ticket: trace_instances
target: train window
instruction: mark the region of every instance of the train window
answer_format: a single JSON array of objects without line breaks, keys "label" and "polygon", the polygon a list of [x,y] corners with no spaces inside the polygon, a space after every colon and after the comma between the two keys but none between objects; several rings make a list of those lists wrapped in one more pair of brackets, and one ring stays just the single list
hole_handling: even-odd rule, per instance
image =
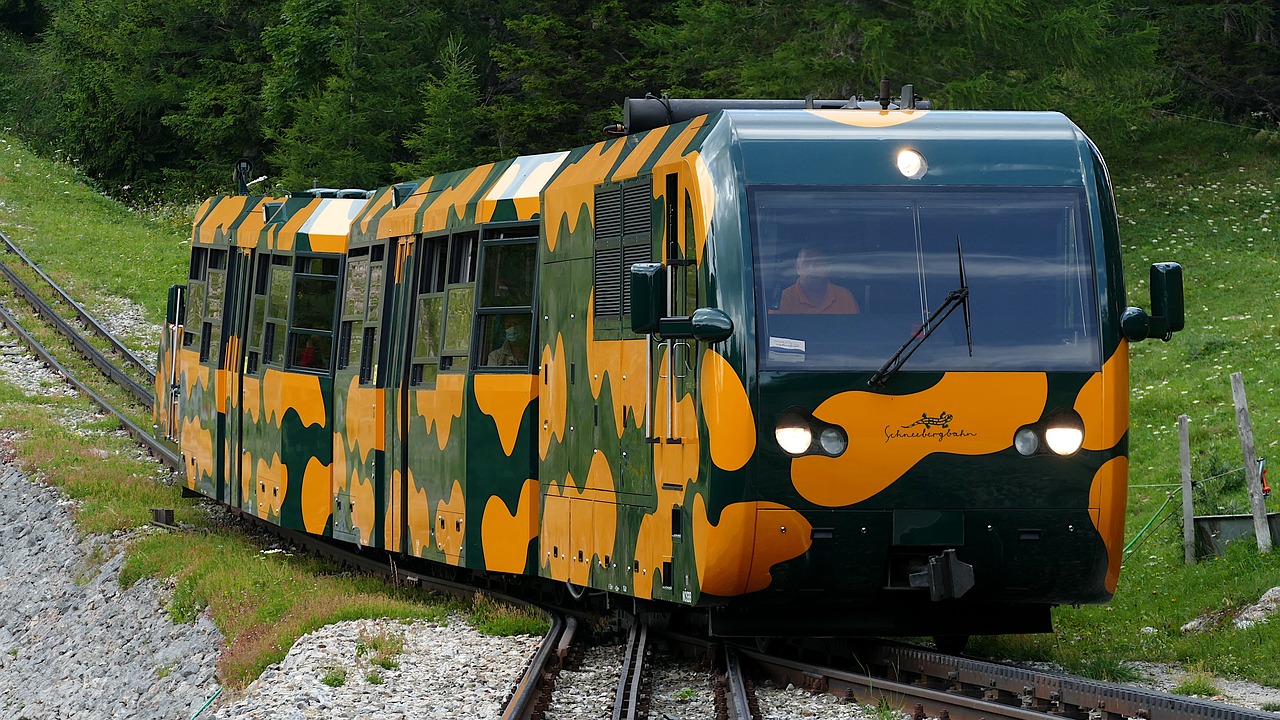
[{"label": "train window", "polygon": [[364,327],[361,345],[360,378],[360,383],[365,384],[374,380],[373,375],[373,351],[375,346],[376,334],[376,327]]},{"label": "train window", "polygon": [[267,295],[269,284],[271,257],[270,255],[263,255],[258,259],[257,272],[255,279],[254,293],[258,295]]},{"label": "train window", "polygon": [[385,248],[381,245],[372,246],[371,255],[371,262],[380,262],[384,260]]},{"label": "train window", "polygon": [[202,280],[206,278],[208,248],[196,247],[192,250],[189,272],[189,279],[194,280]]},{"label": "train window", "polygon": [[268,323],[265,328],[263,342],[263,354],[267,359],[268,362],[280,362],[282,359],[277,360],[274,354],[275,346],[275,339],[277,323]]},{"label": "train window", "polygon": [[349,356],[351,348],[351,339],[353,327],[353,321],[342,321],[339,337],[339,345],[338,352],[337,369],[345,369],[349,364]]},{"label": "train window", "polygon": [[256,374],[259,367],[259,352],[251,351],[247,354],[245,370],[246,374]]},{"label": "train window", "polygon": [[184,347],[191,347],[195,342],[196,334],[190,331],[190,328],[199,327],[204,318],[205,311],[206,284],[202,282],[191,282],[188,287],[187,293],[186,310],[187,318],[186,318],[183,342]]},{"label": "train window", "polygon": [[343,310],[343,315],[364,318],[368,291],[370,267],[366,249],[365,257],[349,258],[347,265],[345,295]]},{"label": "train window", "polygon": [[291,276],[288,267],[272,266],[271,273],[269,307],[268,316],[282,321],[287,318],[289,303]]},{"label": "train window", "polygon": [[369,287],[366,320],[375,321],[379,319],[383,296],[383,285],[385,274],[385,264],[382,260],[380,252],[379,257],[372,259],[370,268],[368,281]]},{"label": "train window", "polygon": [[422,242],[422,265],[419,277],[418,292],[422,294],[443,292],[445,288],[446,272],[446,255],[447,245],[445,236],[444,237],[424,238]]},{"label": "train window", "polygon": [[289,328],[289,367],[328,371],[332,355],[333,331],[336,308],[339,261],[336,257],[300,256],[295,261],[292,297],[293,305]]},{"label": "train window", "polygon": [[475,281],[476,269],[476,257],[479,236],[476,230],[455,234],[451,237],[448,280],[449,284],[470,283]]},{"label": "train window", "polygon": [[536,270],[536,244],[525,242],[509,244],[486,244],[483,263],[484,267],[481,279],[481,307],[531,306]]},{"label": "train window", "polygon": [[215,248],[210,251],[209,258],[209,268],[225,270],[227,266],[227,249]]},{"label": "train window", "polygon": [[300,256],[295,259],[295,270],[298,274],[338,276],[339,260],[335,257]]},{"label": "train window", "polygon": [[455,355],[466,355],[469,349],[474,305],[474,287],[469,287],[452,288],[447,294],[447,315],[445,319],[444,350],[446,354]]},{"label": "train window", "polygon": [[413,354],[415,358],[433,359],[438,357],[438,350],[441,338],[440,331],[442,323],[443,297],[437,295],[432,297],[420,297],[416,311],[416,319],[417,327]]},{"label": "train window", "polygon": [[324,371],[329,369],[332,339],[328,333],[300,332],[290,332],[290,367]]},{"label": "train window", "polygon": [[209,360],[212,343],[213,330],[212,323],[202,322],[201,341],[199,352],[199,358],[202,363]]},{"label": "train window", "polygon": [[479,317],[478,341],[481,350],[476,353],[477,363],[480,367],[495,368],[501,367],[518,368],[524,371],[528,370],[531,352],[531,314],[526,311],[511,313],[484,314]]},{"label": "train window", "polygon": [[962,273],[970,298],[965,312],[952,312],[918,348],[904,369],[935,371],[1097,370],[1100,354],[1095,282],[1082,191],[1066,188],[1021,188],[996,191],[968,188],[927,188],[915,191],[877,190],[843,187],[764,187],[749,190],[756,271],[760,355],[764,369],[874,371],[882,366],[962,282]]}]

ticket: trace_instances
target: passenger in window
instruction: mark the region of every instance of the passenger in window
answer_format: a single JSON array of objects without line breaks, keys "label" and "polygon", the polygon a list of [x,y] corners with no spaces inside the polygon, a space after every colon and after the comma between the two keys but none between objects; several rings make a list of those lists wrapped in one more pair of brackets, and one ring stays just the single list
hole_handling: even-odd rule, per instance
[{"label": "passenger in window", "polygon": [[833,283],[828,278],[831,261],[825,251],[811,246],[800,249],[795,262],[797,277],[796,282],[782,291],[778,312],[786,314],[856,314],[860,312],[859,305],[849,290]]},{"label": "passenger in window", "polygon": [[298,357],[297,365],[301,367],[313,368],[317,368],[321,367],[319,354],[314,338],[308,338]]},{"label": "passenger in window", "polygon": [[503,333],[501,343],[488,354],[486,366],[527,366],[528,362],[530,317],[521,315],[503,315]]}]

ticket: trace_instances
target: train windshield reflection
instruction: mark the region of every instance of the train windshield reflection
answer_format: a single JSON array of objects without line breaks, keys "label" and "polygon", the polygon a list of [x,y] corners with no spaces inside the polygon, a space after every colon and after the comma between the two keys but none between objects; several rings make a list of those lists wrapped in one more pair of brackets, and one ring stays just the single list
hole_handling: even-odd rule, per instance
[{"label": "train windshield reflection", "polygon": [[962,371],[1097,370],[1100,360],[1096,291],[1082,192],[1065,188],[933,189],[912,192],[842,188],[756,187],[749,192],[755,265],[760,361],[765,370],[834,370],[875,371],[921,327],[922,320],[961,284],[957,244],[962,247],[971,311],[972,357],[960,311],[953,313],[914,354],[903,370]]}]

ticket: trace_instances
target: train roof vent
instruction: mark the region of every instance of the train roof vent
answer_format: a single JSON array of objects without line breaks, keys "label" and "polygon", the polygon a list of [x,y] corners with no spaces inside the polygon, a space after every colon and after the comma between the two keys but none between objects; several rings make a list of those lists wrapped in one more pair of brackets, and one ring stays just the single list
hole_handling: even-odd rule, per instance
[{"label": "train roof vent", "polygon": [[292,197],[334,198],[355,199],[368,199],[373,196],[374,191],[361,189],[349,188],[345,189],[325,188],[314,188],[306,190],[291,193]]},{"label": "train roof vent", "polygon": [[922,110],[932,109],[932,103],[915,95],[913,84],[904,85],[898,99],[890,97],[888,78],[881,80],[880,94],[870,100],[858,95],[847,99],[815,99],[811,96],[803,99],[676,99],[663,95],[659,97],[648,95],[644,98],[624,98],[622,124],[605,128],[606,135],[615,136],[637,133],[681,122],[722,110],[782,110],[815,109],[878,110],[917,109]]}]

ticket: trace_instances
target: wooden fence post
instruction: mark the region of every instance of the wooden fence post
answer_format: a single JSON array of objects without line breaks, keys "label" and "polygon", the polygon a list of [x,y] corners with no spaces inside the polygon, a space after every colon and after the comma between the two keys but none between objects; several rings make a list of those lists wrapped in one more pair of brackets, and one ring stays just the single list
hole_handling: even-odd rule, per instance
[{"label": "wooden fence post", "polygon": [[1188,416],[1184,414],[1178,417],[1182,490],[1184,560],[1188,565],[1197,563],[1195,553],[1194,516],[1189,441]]},{"label": "wooden fence post", "polygon": [[1266,514],[1265,501],[1262,494],[1260,477],[1249,416],[1246,395],[1241,373],[1237,372],[1230,375],[1238,429],[1244,460],[1247,486],[1253,517],[1259,552],[1265,554],[1270,552],[1272,546],[1269,526]]}]

